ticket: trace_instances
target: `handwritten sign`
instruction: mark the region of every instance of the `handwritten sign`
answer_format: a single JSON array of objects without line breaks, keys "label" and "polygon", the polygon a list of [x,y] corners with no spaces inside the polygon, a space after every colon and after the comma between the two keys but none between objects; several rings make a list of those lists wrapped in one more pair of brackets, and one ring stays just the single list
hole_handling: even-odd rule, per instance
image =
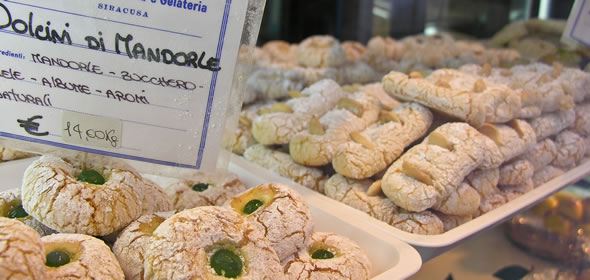
[{"label": "handwritten sign", "polygon": [[232,80],[247,9],[248,1],[216,0],[182,1],[174,0],[49,1],[35,0],[22,1],[4,0],[0,2],[0,117],[6,121],[0,122],[0,136],[153,163],[192,168],[214,168],[221,142],[224,115],[228,108]]},{"label": "handwritten sign", "polygon": [[577,0],[574,4],[570,13],[567,24],[562,36],[562,40],[566,43],[574,46],[576,41],[590,47],[590,1],[584,0]]}]

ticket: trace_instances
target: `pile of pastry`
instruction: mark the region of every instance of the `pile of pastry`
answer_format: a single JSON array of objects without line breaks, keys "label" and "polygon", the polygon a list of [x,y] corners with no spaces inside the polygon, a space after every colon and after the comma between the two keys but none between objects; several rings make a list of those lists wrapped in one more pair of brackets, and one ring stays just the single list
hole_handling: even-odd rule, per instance
[{"label": "pile of pastry", "polygon": [[0,274],[8,279],[272,279],[369,279],[371,265],[367,256],[356,243],[346,237],[331,233],[313,231],[314,225],[310,210],[300,195],[288,186],[279,184],[264,184],[247,190],[235,175],[220,171],[216,173],[195,172],[192,176],[172,181],[163,189],[122,161],[95,155],[78,154],[74,156],[42,156],[26,169],[21,188],[15,192],[0,193],[0,242],[3,248],[0,253]]},{"label": "pile of pastry", "polygon": [[421,234],[439,234],[486,213],[579,165],[590,152],[590,102],[590,75],[578,69],[537,63],[506,68],[493,67],[489,64],[463,66],[458,69],[438,69],[425,77],[416,71],[408,74],[392,71],[378,84],[343,86],[332,80],[320,80],[284,101],[259,103],[245,107],[242,113],[234,150],[249,160],[405,231]]}]

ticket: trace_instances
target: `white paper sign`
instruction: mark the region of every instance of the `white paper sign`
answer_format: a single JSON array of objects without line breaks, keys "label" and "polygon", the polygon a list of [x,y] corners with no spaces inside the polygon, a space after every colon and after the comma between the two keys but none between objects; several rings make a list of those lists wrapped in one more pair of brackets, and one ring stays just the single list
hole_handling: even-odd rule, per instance
[{"label": "white paper sign", "polygon": [[[0,118],[0,136],[153,163],[193,168],[215,165],[221,140],[222,120],[212,120],[211,116],[223,116],[226,111],[248,1],[224,0],[141,0],[81,1],[77,0],[45,1],[40,0],[18,1],[2,0],[0,4]],[[73,131],[74,123],[78,124],[77,132]]]},{"label": "white paper sign", "polygon": [[584,0],[577,0],[574,4],[570,13],[566,27],[562,36],[562,41],[569,44],[576,44],[571,40],[573,39],[587,46],[590,46],[590,1]]}]

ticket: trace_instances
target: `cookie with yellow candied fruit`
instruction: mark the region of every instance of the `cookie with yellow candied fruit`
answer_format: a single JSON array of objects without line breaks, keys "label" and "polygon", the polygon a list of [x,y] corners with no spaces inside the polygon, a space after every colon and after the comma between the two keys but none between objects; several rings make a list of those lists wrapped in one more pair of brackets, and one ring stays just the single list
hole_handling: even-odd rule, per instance
[{"label": "cookie with yellow candied fruit", "polygon": [[0,279],[4,280],[45,279],[45,260],[43,244],[38,233],[18,220],[0,217]]},{"label": "cookie with yellow candied fruit", "polygon": [[30,227],[34,229],[42,236],[44,236],[55,232],[32,217],[23,209],[22,202],[20,196],[17,192],[5,191],[7,192],[0,192],[0,217],[3,217],[18,220],[22,222]]},{"label": "cookie with yellow candied fruit", "polygon": [[171,216],[174,212],[162,212],[144,215],[125,228],[119,235],[113,246],[112,250],[120,264],[127,280],[136,280],[143,279],[143,262],[145,252],[150,243],[153,232],[163,221]]},{"label": "cookie with yellow candied fruit", "polygon": [[244,217],[246,221],[263,232],[265,237],[271,242],[274,249],[281,260],[293,254],[306,246],[313,231],[313,222],[310,211],[303,199],[298,193],[286,185],[280,184],[262,184],[234,197],[231,201],[226,202],[225,206],[230,208]]},{"label": "cookie with yellow candied fruit", "polygon": [[337,235],[333,233],[320,232],[316,232],[312,235],[310,244],[283,262],[284,271],[288,280],[321,279],[354,279],[356,280],[369,279],[371,268],[371,264],[367,256],[356,243],[345,237]]},{"label": "cookie with yellow candied fruit", "polygon": [[21,192],[24,210],[42,223],[60,232],[78,233],[101,236],[107,235],[123,228],[142,214],[142,201],[143,195],[140,185],[142,177],[128,165],[120,161],[99,156],[89,155],[64,158],[46,155],[35,161],[25,170]]},{"label": "cookie with yellow candied fruit", "polygon": [[124,274],[116,258],[109,248],[103,241],[91,236],[80,234],[74,234],[60,233],[43,237],[41,240],[44,246],[46,259],[45,263],[46,269],[46,279],[66,280],[67,279],[124,279]]},{"label": "cookie with yellow candied fruit", "polygon": [[284,278],[279,260],[270,243],[264,237],[262,232],[245,221],[242,216],[226,208],[215,206],[204,206],[182,211],[167,219],[157,227],[152,236],[152,240],[144,255],[144,279],[164,279],[168,280],[187,279],[222,279],[233,278],[247,280],[276,280]]}]

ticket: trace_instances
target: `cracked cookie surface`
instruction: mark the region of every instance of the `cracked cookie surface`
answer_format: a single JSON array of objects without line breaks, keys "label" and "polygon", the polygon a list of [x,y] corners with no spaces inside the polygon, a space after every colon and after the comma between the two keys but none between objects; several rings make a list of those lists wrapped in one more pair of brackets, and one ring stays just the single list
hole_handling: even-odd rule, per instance
[{"label": "cracked cookie surface", "polygon": [[23,280],[27,279],[40,280],[45,279],[45,260],[44,247],[39,235],[36,231],[17,220],[0,217],[0,249],[0,279],[13,280]]}]

